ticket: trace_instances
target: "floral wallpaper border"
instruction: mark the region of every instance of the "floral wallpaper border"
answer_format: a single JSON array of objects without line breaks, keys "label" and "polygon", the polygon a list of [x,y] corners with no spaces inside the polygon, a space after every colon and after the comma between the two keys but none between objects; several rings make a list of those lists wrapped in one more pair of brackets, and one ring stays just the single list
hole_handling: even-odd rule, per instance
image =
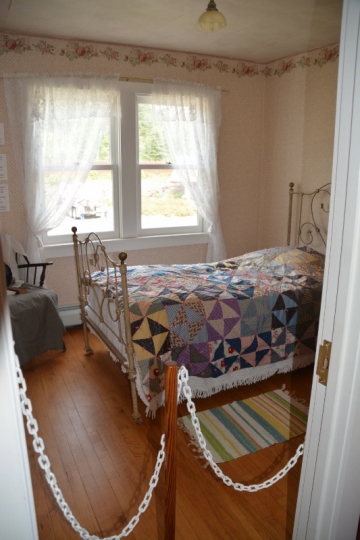
[{"label": "floral wallpaper border", "polygon": [[[277,62],[264,65],[255,64],[242,61],[223,60],[205,56],[182,53],[169,53],[142,48],[130,48],[126,55],[123,50],[128,48],[124,46],[110,46],[98,44],[86,44],[80,41],[69,41],[63,46],[63,41],[54,45],[52,40],[41,39],[36,42],[36,38],[32,38],[32,42],[27,38],[1,34],[0,39],[0,55],[12,53],[17,54],[25,54],[29,51],[36,51],[44,55],[61,56],[65,57],[70,61],[76,61],[81,58],[91,61],[92,58],[105,57],[110,62],[125,62],[133,66],[146,65],[150,66],[156,63],[163,63],[169,67],[185,69],[189,72],[214,69],[221,73],[233,74],[238,77],[271,76],[276,75],[280,77],[298,67],[303,68],[313,66],[321,67],[328,63],[337,61],[339,57],[339,44],[327,46],[292,58],[279,60],[275,68],[271,66]],[[185,60],[179,60],[182,55],[186,55]]]}]

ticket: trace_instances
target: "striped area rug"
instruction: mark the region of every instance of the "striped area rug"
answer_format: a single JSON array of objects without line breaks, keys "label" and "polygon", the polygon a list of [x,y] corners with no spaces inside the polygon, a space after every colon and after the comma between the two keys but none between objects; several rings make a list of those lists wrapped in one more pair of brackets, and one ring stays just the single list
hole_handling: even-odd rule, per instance
[{"label": "striped area rug", "polygon": [[[231,403],[224,406],[197,413],[203,435],[216,463],[226,462],[242,456],[290,439],[305,433],[308,412],[308,408],[282,390],[276,390],[255,397]],[[196,441],[195,432],[192,425],[190,414],[179,419],[178,424],[190,437],[192,442]]]}]

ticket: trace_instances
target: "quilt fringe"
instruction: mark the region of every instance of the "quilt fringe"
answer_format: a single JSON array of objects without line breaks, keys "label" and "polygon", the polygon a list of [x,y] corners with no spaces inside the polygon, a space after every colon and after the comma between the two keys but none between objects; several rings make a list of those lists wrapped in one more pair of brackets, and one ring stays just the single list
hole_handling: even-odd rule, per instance
[{"label": "quilt fringe", "polygon": [[303,398],[298,397],[295,390],[291,392],[290,391],[286,389],[286,385],[284,383],[281,388],[281,390],[298,403],[303,405],[308,406],[307,401]]},{"label": "quilt fringe", "polygon": [[[282,374],[302,368],[306,367],[314,362],[314,353],[298,356],[273,364],[269,364],[252,368],[247,368],[229,373],[213,380],[210,387],[204,388],[208,384],[210,379],[203,379],[191,376],[189,378],[189,385],[192,391],[192,398],[205,398],[225,390],[228,390],[239,386],[251,384],[264,380],[276,374]],[[155,418],[157,408],[165,404],[165,392],[163,391],[153,398],[146,410],[146,415]],[[178,403],[183,402],[185,398],[181,395]]]},{"label": "quilt fringe", "polygon": [[[192,376],[189,377],[189,385],[192,391],[192,398],[206,398],[219,392],[245,385],[252,384],[266,379],[276,374],[287,373],[307,366],[314,362],[315,353],[308,353],[310,354],[298,356],[275,363],[243,369],[225,374],[217,379],[204,379]],[[146,397],[142,384],[136,360],[135,363],[137,373],[136,378],[136,386],[138,394],[140,398],[146,406],[146,417],[155,418],[157,409],[165,404],[165,394],[164,390],[159,393],[149,402]],[[113,342],[114,336],[110,329],[105,325],[101,325],[101,329],[106,337]],[[97,325],[99,321],[91,310],[87,310],[87,316]],[[119,361],[113,353],[109,351],[111,357],[115,362],[119,363]],[[101,340],[94,329],[88,326],[88,329]],[[121,352],[126,359],[126,350],[123,346]],[[185,398],[181,395],[178,403],[183,402]],[[126,368],[120,363],[122,371],[126,372]],[[121,342],[118,343],[121,349]],[[211,380],[211,387],[209,382]]]},{"label": "quilt fringe", "polygon": [[[194,454],[196,459],[205,459],[201,448],[196,437],[190,433],[190,432],[186,427],[182,419],[183,418],[179,418],[177,422],[180,429],[186,434],[189,439],[188,445],[191,449]],[[201,465],[204,469],[208,467],[209,463],[207,460],[204,465]]]}]

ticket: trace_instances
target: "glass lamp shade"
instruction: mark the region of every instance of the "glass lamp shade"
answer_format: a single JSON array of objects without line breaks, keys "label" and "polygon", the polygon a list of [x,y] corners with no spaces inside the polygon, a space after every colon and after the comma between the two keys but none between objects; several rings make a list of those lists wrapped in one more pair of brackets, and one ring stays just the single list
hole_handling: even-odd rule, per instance
[{"label": "glass lamp shade", "polygon": [[210,1],[207,10],[200,16],[198,21],[198,25],[201,30],[207,31],[211,31],[218,30],[224,28],[227,24],[224,15],[217,10],[215,3]]}]

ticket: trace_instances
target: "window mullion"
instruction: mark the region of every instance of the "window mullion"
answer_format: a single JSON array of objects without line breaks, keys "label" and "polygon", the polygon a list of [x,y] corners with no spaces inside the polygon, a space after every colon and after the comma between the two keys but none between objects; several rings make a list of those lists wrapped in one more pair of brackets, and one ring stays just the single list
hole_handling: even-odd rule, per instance
[{"label": "window mullion", "polygon": [[121,140],[120,144],[121,152],[121,196],[122,236],[126,238],[137,237],[137,195],[136,191],[137,177],[137,170],[136,166],[137,160],[137,140],[136,117],[136,102],[135,93],[124,90],[121,94],[121,108],[122,112],[121,123]]}]

